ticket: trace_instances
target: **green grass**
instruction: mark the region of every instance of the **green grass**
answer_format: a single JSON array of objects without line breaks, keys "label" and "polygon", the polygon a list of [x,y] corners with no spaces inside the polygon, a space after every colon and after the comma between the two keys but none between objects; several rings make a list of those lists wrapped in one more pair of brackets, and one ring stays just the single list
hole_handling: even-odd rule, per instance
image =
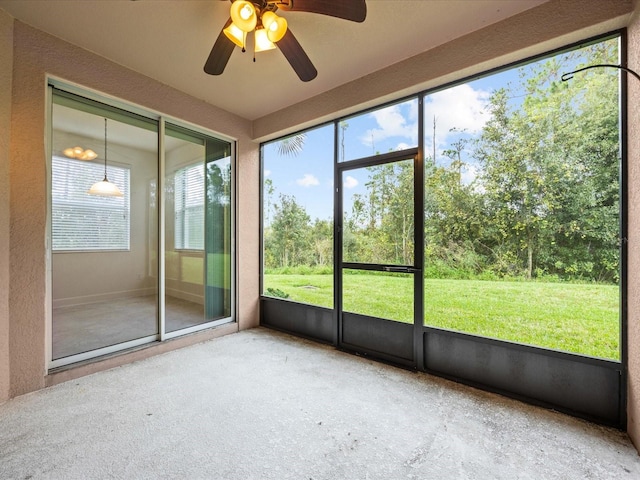
[{"label": "green grass", "polygon": [[[597,357],[619,360],[619,291],[617,286],[592,284],[426,279],[425,284],[425,325],[454,330],[494,338]],[[345,274],[344,279],[344,310],[398,321],[413,322],[412,277],[397,276],[362,274]],[[284,275],[266,274],[264,283],[265,287],[278,288],[289,295],[289,300],[332,308],[333,300],[332,275]]]}]

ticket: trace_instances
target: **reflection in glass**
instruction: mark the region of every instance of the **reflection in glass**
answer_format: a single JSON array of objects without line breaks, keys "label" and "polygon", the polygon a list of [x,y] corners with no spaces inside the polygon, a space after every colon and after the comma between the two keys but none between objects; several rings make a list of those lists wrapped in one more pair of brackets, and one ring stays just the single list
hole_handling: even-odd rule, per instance
[{"label": "reflection in glass", "polygon": [[230,144],[174,125],[166,125],[165,180],[165,323],[167,333],[231,316],[231,171]]},{"label": "reflection in glass", "polygon": [[[55,93],[52,114],[51,205],[52,273],[52,359],[55,360],[123,343],[146,338],[153,340],[158,333],[157,310],[157,275],[153,249],[158,242],[157,229],[147,229],[149,221],[157,216],[155,192],[149,192],[149,185],[157,181],[157,124],[153,121],[71,95]],[[92,184],[104,176],[104,117],[109,118],[108,159],[108,176],[124,193],[123,198],[92,196],[87,193]],[[72,158],[64,153],[77,146],[97,153],[97,157]]]}]

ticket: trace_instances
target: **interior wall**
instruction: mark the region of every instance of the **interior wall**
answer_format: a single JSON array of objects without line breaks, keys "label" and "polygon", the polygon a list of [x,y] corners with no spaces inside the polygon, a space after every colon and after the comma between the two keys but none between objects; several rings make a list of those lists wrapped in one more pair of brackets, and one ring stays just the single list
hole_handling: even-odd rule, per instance
[{"label": "interior wall", "polygon": [[[167,295],[183,299],[197,303],[204,304],[204,252],[183,252],[175,248],[175,201],[168,198],[165,204],[165,257],[166,263],[165,274]],[[192,143],[185,142],[176,148],[165,153],[165,177],[167,182],[172,181],[177,171],[195,163],[203,163],[205,156],[205,146]],[[198,271],[201,281],[196,282],[184,278],[182,271],[183,256],[195,258],[195,263],[201,267]]]},{"label": "interior wall", "polygon": [[[150,258],[149,245],[149,183],[151,179],[157,180],[157,153],[112,143],[109,146],[109,160],[111,164],[118,164],[130,167],[130,249],[126,251],[88,252],[60,252],[52,254],[52,270],[54,278],[52,285],[53,308],[88,303],[126,296],[139,296],[157,293],[157,279],[150,276],[149,263]],[[79,136],[57,131],[53,137],[53,152],[78,144],[91,146],[96,141]],[[157,244],[157,235],[154,239]]]},{"label": "interior wall", "polygon": [[[627,427],[628,433],[636,448],[640,448],[640,247],[639,243],[640,239],[640,82],[628,74],[628,167],[628,259],[627,264],[628,272],[627,299],[628,303],[627,330],[628,379],[627,392]],[[640,73],[640,2],[636,2],[635,12],[628,26],[628,67]]]},{"label": "interior wall", "polygon": [[13,53],[13,19],[0,9],[0,66],[0,121],[0,174],[0,404],[9,398],[10,373],[9,368],[9,263],[10,259],[9,250],[9,232],[10,228],[9,205],[9,172],[11,125],[11,104]]},{"label": "interior wall", "polygon": [[46,74],[51,75],[86,88],[192,123],[236,139],[238,147],[238,190],[237,217],[243,219],[238,228],[237,293],[238,303],[237,320],[240,329],[258,325],[258,145],[251,140],[251,122],[199,100],[15,20],[14,25],[14,54],[13,84],[21,87],[15,89],[12,104],[10,162],[10,212],[11,216],[10,251],[10,356],[10,397],[45,387],[46,345],[45,325],[47,297],[46,246],[46,163],[45,135],[46,121]]}]

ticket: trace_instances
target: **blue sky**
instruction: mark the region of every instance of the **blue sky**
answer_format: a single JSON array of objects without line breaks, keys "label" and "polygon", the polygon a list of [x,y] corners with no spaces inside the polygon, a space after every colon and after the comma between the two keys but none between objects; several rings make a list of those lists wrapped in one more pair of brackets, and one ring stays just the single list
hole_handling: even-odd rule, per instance
[{"label": "blue sky", "polygon": [[[447,165],[449,161],[441,152],[450,147],[452,143],[462,138],[471,138],[477,136],[491,116],[487,108],[491,92],[509,85],[513,88],[511,103],[515,107],[522,101],[523,92],[516,90],[519,83],[519,69],[512,69],[435,92],[425,98],[425,154],[431,157],[433,150],[433,123],[435,118],[436,128],[435,139],[436,161],[438,165]],[[311,219],[331,219],[333,215],[333,159],[334,153],[333,124],[306,131],[304,150],[296,156],[280,156],[277,152],[277,142],[264,145],[264,177],[272,180],[276,192],[272,201],[277,201],[279,194],[292,195],[307,211]],[[349,160],[416,146],[418,142],[418,122],[417,100],[410,100],[346,119],[344,141],[338,144],[339,158]],[[365,184],[368,180],[366,170],[361,169],[356,171],[347,171],[343,176],[345,197],[349,198],[356,193],[364,194],[366,190]],[[478,173],[478,167],[470,157],[469,152],[463,152],[463,159],[467,164],[462,173],[464,182],[470,183]],[[350,205],[346,203],[346,210],[350,213]],[[523,67],[525,73],[531,66]]]},{"label": "blue sky", "polygon": [[[303,151],[296,156],[282,156],[278,154],[276,141],[264,146],[264,177],[272,180],[275,192],[272,202],[277,200],[279,194],[291,195],[305,208],[312,219],[330,219],[333,215],[333,125],[327,125],[307,132]],[[339,157],[348,160],[370,156],[374,154],[418,146],[418,122],[417,100],[412,100],[347,119],[344,140],[338,145]],[[497,89],[495,77],[492,81],[485,79],[461,85],[432,94],[425,99],[425,120],[426,126],[425,151],[432,152],[432,119],[436,117],[436,149],[439,162],[445,161],[440,153],[461,135],[449,130],[455,128],[467,131],[463,135],[479,133],[488,118],[486,107],[492,87]],[[347,171],[343,176],[346,197],[350,197],[355,193],[366,193],[367,171]],[[499,82],[500,87],[510,79],[505,77]],[[514,71],[508,77],[515,76]],[[469,175],[474,175],[471,168]]]}]

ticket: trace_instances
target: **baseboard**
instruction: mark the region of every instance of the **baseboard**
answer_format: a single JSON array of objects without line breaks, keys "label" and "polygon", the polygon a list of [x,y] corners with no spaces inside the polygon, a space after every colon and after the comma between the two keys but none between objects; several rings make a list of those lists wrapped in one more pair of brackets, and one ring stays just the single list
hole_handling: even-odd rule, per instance
[{"label": "baseboard", "polygon": [[64,307],[69,307],[96,303],[126,298],[130,298],[148,296],[157,294],[157,289],[153,287],[124,291],[109,292],[107,293],[63,298],[57,299],[53,299],[52,304],[53,309]]}]

